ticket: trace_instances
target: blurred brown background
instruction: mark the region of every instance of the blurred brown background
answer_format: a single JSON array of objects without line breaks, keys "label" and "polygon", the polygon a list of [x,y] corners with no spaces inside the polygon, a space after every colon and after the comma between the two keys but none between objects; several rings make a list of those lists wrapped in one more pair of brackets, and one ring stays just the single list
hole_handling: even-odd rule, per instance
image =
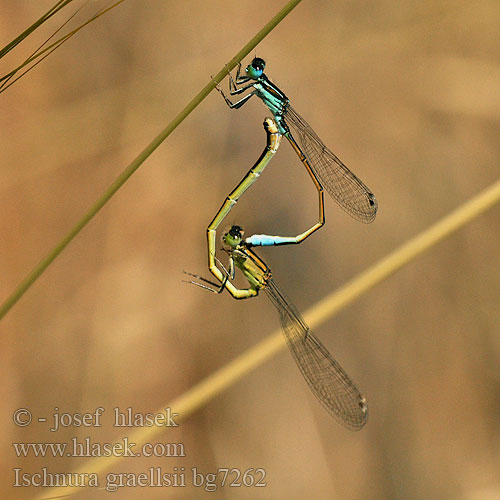
[{"label": "blurred brown background", "polygon": [[[139,473],[157,466],[170,473],[177,466],[211,473],[221,467],[266,469],[267,488],[226,487],[210,494],[199,488],[121,488],[112,498],[147,499],[436,499],[490,500],[500,498],[500,279],[500,207],[496,207],[389,278],[316,331],[366,395],[370,410],[368,425],[354,434],[334,422],[313,398],[289,354],[285,351],[154,441],[185,444],[186,458],[127,459],[112,470]],[[110,425],[114,406],[150,413],[173,399],[279,327],[278,315],[264,297],[241,303],[182,283],[184,269],[206,275],[205,229],[220,204],[260,154],[266,140],[261,124],[268,111],[256,98],[239,111],[230,111],[214,91],[148,160],[3,320],[0,356],[2,498],[28,499],[41,492],[34,488],[12,488],[14,466],[29,472],[67,472],[84,465],[84,458],[15,458],[11,442],[61,442],[90,435],[97,442],[112,442],[124,434]],[[291,97],[293,104],[323,139],[374,191],[381,207],[376,221],[368,226],[356,223],[328,198],[326,227],[301,246],[259,251],[273,269],[276,280],[302,311],[498,179],[500,100],[500,4],[497,0],[412,2],[304,0],[255,50],[267,63],[266,73]],[[215,74],[286,2],[263,1],[128,1],[85,29],[1,96],[0,267],[2,300],[73,225],[121,171]],[[252,233],[294,234],[309,226],[316,218],[315,191],[286,141],[260,181],[247,193],[225,222],[240,224]],[[23,406],[48,419],[56,407],[65,412],[92,412],[100,405],[107,409],[102,429],[65,429],[53,434],[40,422],[21,429],[12,424],[12,411]],[[1,0],[0,46],[7,44],[55,2]],[[58,27],[74,7],[69,7],[1,62],[5,74]],[[106,499],[108,492],[95,489],[82,492],[75,498]],[[82,22],[105,3],[92,1],[74,23]]]}]

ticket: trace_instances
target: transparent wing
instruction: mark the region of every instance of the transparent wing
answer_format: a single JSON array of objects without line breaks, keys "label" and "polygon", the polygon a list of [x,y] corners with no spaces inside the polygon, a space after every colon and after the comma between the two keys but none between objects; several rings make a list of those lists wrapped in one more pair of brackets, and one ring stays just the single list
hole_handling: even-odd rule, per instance
[{"label": "transparent wing", "polygon": [[311,331],[296,308],[289,301],[272,280],[268,280],[268,285],[265,289],[272,302],[279,312],[284,336],[296,362],[315,396],[337,421],[351,430],[360,430],[366,422],[368,414],[366,400],[339,364]]},{"label": "transparent wing", "polygon": [[291,130],[293,139],[298,138],[301,148],[309,161],[310,165],[323,187],[342,208],[355,219],[365,223],[371,223],[375,218],[378,207],[377,200],[366,185],[354,174],[348,168],[331,150],[327,148],[309,125],[289,104],[283,117],[285,122]]}]

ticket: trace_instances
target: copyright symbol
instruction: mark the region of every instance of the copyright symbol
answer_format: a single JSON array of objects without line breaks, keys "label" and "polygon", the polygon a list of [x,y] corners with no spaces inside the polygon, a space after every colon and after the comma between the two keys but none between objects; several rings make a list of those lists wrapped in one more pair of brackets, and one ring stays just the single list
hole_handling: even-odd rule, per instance
[{"label": "copyright symbol", "polygon": [[27,409],[23,408],[20,408],[15,411],[13,415],[13,420],[16,425],[20,427],[28,426],[31,422],[32,420],[32,416],[31,412]]}]

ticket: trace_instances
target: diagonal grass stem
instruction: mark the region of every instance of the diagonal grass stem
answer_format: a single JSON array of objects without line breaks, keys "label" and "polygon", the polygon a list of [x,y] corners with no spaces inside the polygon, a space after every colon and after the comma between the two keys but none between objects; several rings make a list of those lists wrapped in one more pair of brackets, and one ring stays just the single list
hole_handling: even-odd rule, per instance
[{"label": "diagonal grass stem", "polygon": [[[418,256],[493,206],[500,201],[500,180],[499,180],[445,217],[404,244],[363,272],[330,294],[306,311],[304,318],[313,330],[373,287],[388,277]],[[232,386],[245,376],[271,358],[286,346],[280,328],[267,337],[195,385],[177,398],[165,404],[154,413],[165,413],[165,408],[170,408],[170,412],[179,414],[175,421],[180,422],[198,410],[218,395]],[[113,456],[95,458],[85,462],[75,473],[81,473],[90,471],[100,474],[119,462],[122,457]],[[135,442],[138,449],[144,444],[151,441],[165,430],[163,426],[141,428],[128,435],[129,442]],[[69,496],[78,491],[77,487],[51,488],[35,500],[48,500],[53,495]]]},{"label": "diagonal grass stem", "polygon": [[228,69],[232,70],[240,60],[247,56],[302,0],[291,0],[245,45],[189,103],[144,149],[121,173],[89,210],[63,238],[49,254],[39,262],[36,266],[20,283],[0,306],[0,321],[8,312],[74,238],[93,218],[144,162],[158,147],[208,95],[227,74]]}]

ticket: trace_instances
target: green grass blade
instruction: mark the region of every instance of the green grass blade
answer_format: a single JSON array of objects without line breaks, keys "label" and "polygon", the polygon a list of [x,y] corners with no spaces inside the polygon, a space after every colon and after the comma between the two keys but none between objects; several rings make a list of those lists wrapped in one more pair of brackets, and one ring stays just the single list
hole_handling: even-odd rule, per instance
[{"label": "green grass blade", "polygon": [[64,7],[74,0],[61,0],[52,7],[42,16],[34,23],[18,36],[8,44],[0,50],[0,58],[4,57],[6,54],[14,48],[32,33],[40,26],[51,17]]},{"label": "green grass blade", "polygon": [[68,245],[73,239],[88,223],[123,185],[130,177],[158,147],[209,94],[215,87],[227,74],[227,70],[233,69],[239,61],[249,54],[257,45],[261,41],[303,0],[291,0],[228,62],[227,66],[223,67],[217,74],[159,134],[144,149],[124,170],[87,212],[46,257],[42,259],[39,263],[20,283],[0,306],[0,319],[2,319],[56,258]]},{"label": "green grass blade", "polygon": [[[20,65],[16,68],[0,78],[0,82],[3,82],[0,88],[0,94],[12,85],[47,57],[55,50],[86,26],[94,21],[126,0],[119,0],[107,8],[104,8],[100,10],[85,22],[46,47],[43,48],[50,39],[58,32],[83,8],[85,4],[76,11],[57,31]],[[33,62],[33,64],[30,66],[16,78],[10,82],[10,80],[16,73]]]}]

